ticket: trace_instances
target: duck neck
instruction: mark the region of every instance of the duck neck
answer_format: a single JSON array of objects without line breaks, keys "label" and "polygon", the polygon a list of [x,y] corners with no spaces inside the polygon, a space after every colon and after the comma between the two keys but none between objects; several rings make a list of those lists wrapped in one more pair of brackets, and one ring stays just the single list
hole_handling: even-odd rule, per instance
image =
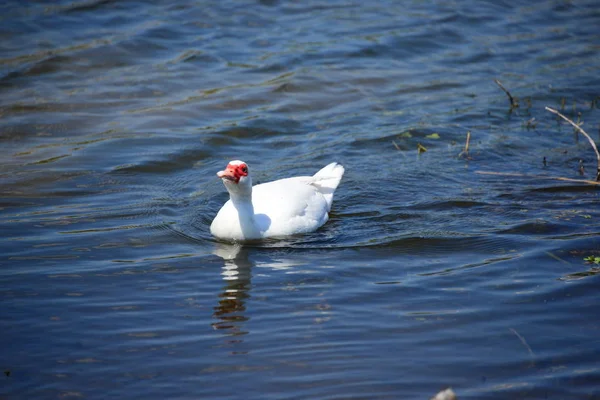
[{"label": "duck neck", "polygon": [[233,204],[238,211],[244,211],[246,214],[254,216],[254,212],[251,193],[250,194],[244,193],[230,193],[230,198]]},{"label": "duck neck", "polygon": [[230,197],[234,206],[237,211],[240,225],[244,237],[256,237],[259,233],[259,229],[256,223],[254,212],[254,208],[252,202],[252,198],[251,194],[243,193],[231,193]]}]

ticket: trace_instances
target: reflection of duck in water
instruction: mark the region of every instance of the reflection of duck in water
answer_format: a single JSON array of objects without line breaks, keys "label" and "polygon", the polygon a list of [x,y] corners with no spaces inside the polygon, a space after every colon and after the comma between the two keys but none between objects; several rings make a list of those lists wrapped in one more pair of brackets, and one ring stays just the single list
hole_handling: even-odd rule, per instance
[{"label": "reflection of duck in water", "polygon": [[244,314],[246,309],[245,302],[250,296],[248,292],[251,284],[251,270],[252,264],[248,258],[248,249],[244,249],[241,245],[237,245],[217,244],[214,253],[224,259],[224,264],[222,272],[223,279],[226,283],[222,291],[219,295],[219,304],[215,307],[213,316],[221,320],[212,324],[214,329],[218,329],[229,330],[231,335],[242,335],[249,332],[243,330],[243,323],[249,319]]},{"label": "reflection of duck in water", "polygon": [[[266,268],[283,273],[295,271],[304,264],[286,252],[287,257],[273,257],[273,252],[269,250],[270,256],[260,257],[260,262],[250,261],[249,254],[252,248],[236,244],[217,243],[213,253],[222,258],[224,262],[221,273],[225,285],[219,295],[218,305],[214,309],[213,317],[219,320],[211,324],[214,329],[223,330],[223,334],[234,336],[243,335],[249,333],[244,328],[244,323],[250,319],[246,315],[246,302],[250,297],[252,268]],[[315,322],[321,323],[329,319],[329,310],[330,306],[321,299],[317,308],[320,314]]]}]

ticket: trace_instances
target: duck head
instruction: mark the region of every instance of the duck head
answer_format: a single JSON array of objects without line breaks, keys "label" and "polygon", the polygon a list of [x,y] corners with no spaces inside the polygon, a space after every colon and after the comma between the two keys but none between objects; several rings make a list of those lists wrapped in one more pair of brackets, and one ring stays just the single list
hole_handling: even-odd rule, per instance
[{"label": "duck head", "polygon": [[245,162],[238,160],[232,160],[224,170],[217,172],[217,176],[221,178],[226,188],[231,195],[251,195],[252,189],[252,182],[247,164]]}]

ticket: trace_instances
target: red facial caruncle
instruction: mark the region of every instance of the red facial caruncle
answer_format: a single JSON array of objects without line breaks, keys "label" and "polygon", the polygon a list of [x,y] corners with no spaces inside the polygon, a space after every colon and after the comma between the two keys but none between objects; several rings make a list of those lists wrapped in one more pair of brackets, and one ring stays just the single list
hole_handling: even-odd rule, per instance
[{"label": "red facial caruncle", "polygon": [[239,161],[232,161],[227,165],[226,169],[217,173],[217,177],[233,182],[237,184],[242,176],[248,176],[248,168],[245,162]]}]

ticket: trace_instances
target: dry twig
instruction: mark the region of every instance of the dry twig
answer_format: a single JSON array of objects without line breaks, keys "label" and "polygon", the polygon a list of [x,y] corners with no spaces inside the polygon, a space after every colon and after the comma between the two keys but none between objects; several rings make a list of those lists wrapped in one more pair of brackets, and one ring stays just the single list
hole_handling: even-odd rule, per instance
[{"label": "dry twig", "polygon": [[598,164],[597,169],[596,181],[600,181],[600,154],[596,145],[592,138],[577,124],[556,110],[549,107],[545,107],[546,110],[555,114],[559,116],[568,122],[587,138],[591,145],[596,155],[597,160]]},{"label": "dry twig", "polygon": [[471,137],[470,131],[468,131],[465,145],[464,150],[457,156],[460,158],[464,156],[465,158],[470,159],[469,155],[469,151],[470,135]]},{"label": "dry twig", "polygon": [[518,101],[514,98],[513,97],[507,89],[503,86],[499,80],[495,79],[494,78],[494,82],[505,92],[509,99],[511,104],[511,109],[518,108],[519,106]]},{"label": "dry twig", "polygon": [[534,361],[535,355],[531,348],[526,341],[524,337],[519,334],[515,329],[511,328],[508,329],[513,332],[519,339],[522,343],[527,349],[529,353],[532,358],[531,362],[531,366],[535,366],[535,359]]},{"label": "dry twig", "polygon": [[491,171],[475,171],[475,173],[485,175],[507,176],[518,177],[522,177],[536,179],[552,180],[556,180],[572,182],[589,184],[594,185],[600,185],[600,182],[596,181],[558,177],[535,175],[516,173],[507,173]]}]

